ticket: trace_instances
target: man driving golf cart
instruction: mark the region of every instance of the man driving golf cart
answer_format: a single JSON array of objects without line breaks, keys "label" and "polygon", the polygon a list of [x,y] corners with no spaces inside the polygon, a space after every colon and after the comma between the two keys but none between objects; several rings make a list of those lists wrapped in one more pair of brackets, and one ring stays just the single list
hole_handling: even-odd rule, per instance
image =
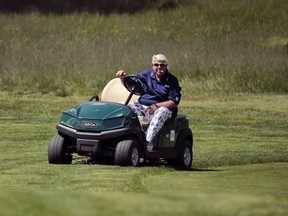
[{"label": "man driving golf cart", "polygon": [[[153,147],[153,149],[157,148],[154,138],[168,119],[172,117],[173,112],[177,109],[177,105],[179,104],[181,96],[179,83],[177,77],[172,74],[168,71],[168,62],[166,56],[162,54],[152,55],[152,69],[145,70],[137,74],[138,77],[144,80],[147,84],[147,88],[146,93],[139,97],[138,101],[129,103],[128,105],[138,116],[142,116],[149,121],[149,125],[146,134],[146,139],[148,147]],[[116,76],[123,80],[126,74],[124,70],[119,70],[116,74]]]},{"label": "man driving golf cart", "polygon": [[[152,69],[141,72],[136,76],[126,76],[122,69],[115,74],[122,80],[116,78],[110,81],[105,87],[102,92],[101,97],[93,96],[89,100],[63,112],[60,121],[56,126],[58,134],[51,139],[48,148],[48,161],[52,164],[71,164],[77,155],[86,157],[95,163],[107,162],[122,166],[138,166],[142,163],[151,162],[167,162],[171,164],[175,164],[182,169],[187,170],[191,169],[193,158],[193,136],[192,131],[189,127],[189,121],[186,116],[172,111],[176,110],[181,97],[179,84],[177,78],[168,72],[167,67],[167,60],[164,55],[160,54],[152,56]],[[141,116],[147,118],[150,124],[141,120]],[[123,100],[126,100],[123,105]]]}]

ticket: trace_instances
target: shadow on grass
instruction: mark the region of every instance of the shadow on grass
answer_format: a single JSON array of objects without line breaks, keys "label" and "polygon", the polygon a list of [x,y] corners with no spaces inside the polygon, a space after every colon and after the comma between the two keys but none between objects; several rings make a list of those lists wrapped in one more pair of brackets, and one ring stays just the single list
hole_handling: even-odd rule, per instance
[{"label": "shadow on grass", "polygon": [[201,168],[195,168],[191,167],[193,168],[187,170],[175,165],[171,166],[172,165],[165,165],[163,166],[171,168],[177,171],[190,172],[218,172],[223,170],[217,169]]},{"label": "shadow on grass", "polygon": [[192,168],[191,171],[198,172],[214,172],[223,171],[219,169],[214,169],[204,168]]},{"label": "shadow on grass", "polygon": [[[178,166],[174,164],[170,164],[165,161],[160,161],[154,160],[156,161],[152,161],[140,163],[139,167],[164,167],[173,169],[178,171],[195,172],[216,172],[221,171],[220,169],[202,168],[192,168],[188,170],[185,170]],[[114,165],[114,161],[113,160],[109,160],[101,161],[91,159],[91,158],[80,157],[76,159],[76,163],[78,164],[89,165],[97,165],[95,164],[102,165],[109,165],[113,166]]]},{"label": "shadow on grass", "polygon": [[[156,161],[152,161],[140,163],[139,167],[164,167],[173,169],[177,171],[190,172],[216,172],[223,171],[219,169],[203,168],[192,168],[188,170],[185,170],[178,166],[174,164],[170,164],[165,161],[160,161],[154,160]],[[98,161],[100,160],[94,160],[90,158],[86,158],[84,157],[82,158],[80,157],[76,159],[76,163],[78,164],[89,165],[103,165],[114,166],[114,161],[112,160]]]}]

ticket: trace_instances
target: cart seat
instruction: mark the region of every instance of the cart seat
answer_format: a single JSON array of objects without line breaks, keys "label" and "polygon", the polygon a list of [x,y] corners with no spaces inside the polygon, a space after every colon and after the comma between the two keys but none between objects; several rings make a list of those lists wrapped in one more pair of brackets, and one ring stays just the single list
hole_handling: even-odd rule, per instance
[{"label": "cart seat", "polygon": [[[125,103],[125,102],[129,95],[129,91],[124,87],[119,78],[114,78],[105,86],[101,94],[101,101],[107,101],[112,102]],[[139,96],[135,95],[133,95],[130,101],[130,102],[134,102],[138,100]]]}]

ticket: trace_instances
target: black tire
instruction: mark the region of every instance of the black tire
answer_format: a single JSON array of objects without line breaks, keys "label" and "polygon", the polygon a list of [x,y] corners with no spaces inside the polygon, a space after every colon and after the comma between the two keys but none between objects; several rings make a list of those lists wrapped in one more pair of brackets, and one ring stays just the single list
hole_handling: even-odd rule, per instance
[{"label": "black tire", "polygon": [[67,145],[65,142],[64,138],[59,135],[52,137],[48,147],[48,162],[51,164],[71,164],[72,162],[72,155],[67,152]]},{"label": "black tire", "polygon": [[190,170],[192,165],[193,157],[192,145],[190,141],[186,139],[185,139],[182,144],[182,145],[179,156],[178,161],[178,165],[179,165],[181,169],[186,170]]},{"label": "black tire", "polygon": [[115,165],[126,166],[135,166],[133,167],[139,166],[140,162],[140,150],[135,140],[125,140],[121,141],[117,144],[115,152]]}]

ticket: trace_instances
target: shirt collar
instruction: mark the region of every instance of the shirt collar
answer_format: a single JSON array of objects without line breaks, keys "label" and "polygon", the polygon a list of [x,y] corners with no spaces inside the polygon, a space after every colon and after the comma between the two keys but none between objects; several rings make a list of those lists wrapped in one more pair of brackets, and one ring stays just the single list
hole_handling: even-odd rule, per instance
[{"label": "shirt collar", "polygon": [[[164,76],[160,81],[165,81],[163,80],[168,81],[169,79],[168,73],[169,74],[168,68]],[[156,76],[154,71],[152,69],[150,75],[151,78],[156,80]]]}]

